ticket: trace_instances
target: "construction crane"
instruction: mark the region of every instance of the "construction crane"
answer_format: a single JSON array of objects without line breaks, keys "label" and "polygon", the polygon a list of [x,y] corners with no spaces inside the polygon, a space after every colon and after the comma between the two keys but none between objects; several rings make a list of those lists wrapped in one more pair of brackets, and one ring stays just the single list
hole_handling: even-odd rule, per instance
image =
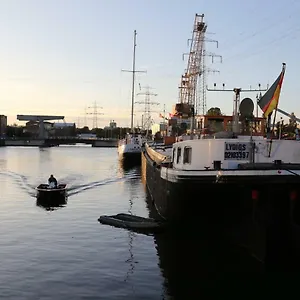
[{"label": "construction crane", "polygon": [[[197,91],[198,81],[199,77],[203,77],[202,83],[205,85],[205,73],[210,71],[214,72],[218,72],[217,70],[213,70],[205,68],[205,62],[204,60],[205,56],[209,56],[212,58],[212,62],[214,62],[214,57],[218,57],[222,60],[222,56],[212,53],[206,52],[205,47],[205,41],[219,43],[214,40],[205,39],[205,35],[207,27],[206,23],[204,21],[204,14],[196,14],[193,28],[192,37],[189,41],[190,41],[190,52],[184,55],[188,55],[188,59],[186,72],[182,75],[180,84],[179,89],[179,103],[176,104],[175,111],[175,115],[184,118],[188,118],[195,114],[195,110],[200,110],[200,99],[197,104]],[[206,109],[206,104],[205,87],[203,87],[201,94],[202,108],[204,114]]]},{"label": "construction crane", "polygon": [[197,83],[198,78],[200,74],[201,69],[202,50],[204,39],[204,37],[207,27],[203,20],[204,14],[200,15],[196,14],[194,24],[192,37],[190,45],[190,49],[187,68],[185,74],[181,78],[181,83],[179,89],[179,95],[180,103],[188,104],[191,108],[195,103],[195,99]]}]

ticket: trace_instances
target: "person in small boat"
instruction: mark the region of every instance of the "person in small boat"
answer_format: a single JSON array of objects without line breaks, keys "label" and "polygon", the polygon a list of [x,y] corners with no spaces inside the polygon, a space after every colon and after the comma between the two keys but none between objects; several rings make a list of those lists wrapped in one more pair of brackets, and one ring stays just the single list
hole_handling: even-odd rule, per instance
[{"label": "person in small boat", "polygon": [[55,177],[51,174],[48,180],[49,187],[52,188],[56,188],[57,186],[57,181]]}]

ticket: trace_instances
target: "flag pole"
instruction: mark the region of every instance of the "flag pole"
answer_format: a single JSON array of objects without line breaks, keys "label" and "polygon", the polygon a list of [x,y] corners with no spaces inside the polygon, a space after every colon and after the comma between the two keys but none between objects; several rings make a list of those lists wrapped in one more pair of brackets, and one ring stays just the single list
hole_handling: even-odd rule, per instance
[{"label": "flag pole", "polygon": [[[272,134],[274,133],[275,123],[277,112],[278,105],[279,101],[279,99],[278,99],[275,110],[275,111],[272,127]],[[282,68],[282,73],[286,72],[285,71],[285,67],[286,65],[285,63],[281,64],[283,65]]]},{"label": "flag pole", "polygon": [[[278,105],[279,101],[279,98],[276,104],[274,116],[273,121],[271,133],[270,142],[269,154],[268,156],[269,158],[271,154],[272,142],[274,132],[275,124],[275,123],[277,112]],[[284,75],[286,63],[282,63],[282,75]]]},{"label": "flag pole", "polygon": [[271,133],[271,137],[272,137],[274,133],[275,123],[277,112],[277,106],[276,106],[273,120]]}]

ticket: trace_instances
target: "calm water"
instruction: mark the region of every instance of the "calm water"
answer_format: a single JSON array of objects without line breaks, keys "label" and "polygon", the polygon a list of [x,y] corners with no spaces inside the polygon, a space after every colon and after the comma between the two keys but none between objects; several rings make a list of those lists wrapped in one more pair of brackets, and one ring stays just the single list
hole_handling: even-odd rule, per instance
[{"label": "calm water", "polygon": [[[140,216],[149,216],[145,203],[146,195],[141,179],[139,167],[125,171],[119,166],[116,149],[94,148],[87,146],[64,146],[45,149],[12,147],[0,148],[0,237],[0,299],[169,299],[175,295],[177,299],[187,299],[191,296],[200,295],[203,289],[221,287],[226,281],[225,273],[240,274],[235,278],[240,278],[243,272],[260,273],[260,264],[251,256],[234,247],[229,247],[223,242],[204,234],[194,234],[180,231],[152,236],[137,234],[100,224],[97,220],[101,214],[112,214],[129,211]],[[59,182],[67,182],[69,189],[68,205],[51,211],[36,205],[34,188],[39,184],[46,182],[50,174],[54,174]]]}]

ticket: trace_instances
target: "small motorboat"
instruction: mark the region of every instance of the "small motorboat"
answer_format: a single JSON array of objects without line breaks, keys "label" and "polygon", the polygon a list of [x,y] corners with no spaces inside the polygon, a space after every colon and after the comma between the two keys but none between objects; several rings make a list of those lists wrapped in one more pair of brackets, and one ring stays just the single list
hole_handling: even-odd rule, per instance
[{"label": "small motorboat", "polygon": [[107,216],[109,215],[102,215],[98,220],[100,223],[117,227],[121,228],[125,228],[130,230],[139,231],[151,231],[153,232],[161,230],[163,226],[163,224],[151,218],[146,218],[138,216],[128,214],[120,213],[121,214]]},{"label": "small motorboat", "polygon": [[58,184],[57,187],[51,187],[47,184],[40,184],[37,188],[36,186],[37,194],[37,198],[40,200],[46,200],[53,201],[57,200],[64,199],[67,197],[67,193],[66,189],[67,185],[65,184]]}]

